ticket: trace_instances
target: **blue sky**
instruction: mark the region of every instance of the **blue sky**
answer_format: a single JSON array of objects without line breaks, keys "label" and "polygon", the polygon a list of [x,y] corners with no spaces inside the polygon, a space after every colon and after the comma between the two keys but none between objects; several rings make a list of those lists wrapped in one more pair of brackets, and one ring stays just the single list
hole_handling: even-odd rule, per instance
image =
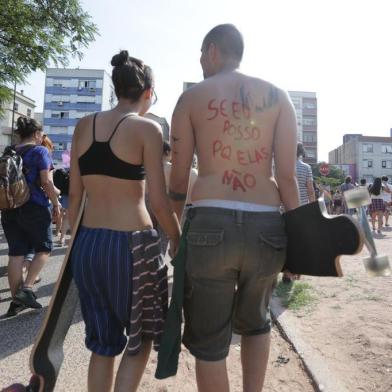
[{"label": "blue sky", "polygon": [[[166,117],[170,122],[172,110],[182,90],[183,81],[201,81],[202,74],[199,62],[201,42],[205,34],[215,25],[221,23],[235,23],[243,34],[245,41],[245,51],[241,70],[272,82],[286,90],[317,91],[319,110],[319,160],[326,160],[329,151],[341,144],[343,134],[352,132],[370,135],[389,136],[389,130],[392,126],[392,61],[390,19],[392,12],[392,2],[385,0],[370,1],[358,0],[286,0],[254,1],[200,0],[196,1],[178,0],[136,0],[132,1],[84,0],[82,5],[92,16],[100,31],[100,35],[88,48],[82,61],[71,59],[70,67],[105,69],[110,72],[110,58],[121,49],[127,49],[131,55],[142,59],[154,69],[159,100],[153,112]],[[44,73],[36,72],[29,77],[27,86],[17,86],[37,102],[37,111],[42,111],[44,92]]]}]

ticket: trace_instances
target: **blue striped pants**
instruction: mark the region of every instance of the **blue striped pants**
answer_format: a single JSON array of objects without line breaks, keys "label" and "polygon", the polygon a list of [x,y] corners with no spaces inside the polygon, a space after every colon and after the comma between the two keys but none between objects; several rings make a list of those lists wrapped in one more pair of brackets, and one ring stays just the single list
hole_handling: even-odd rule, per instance
[{"label": "blue striped pants", "polygon": [[[155,229],[130,232],[91,228],[81,226],[75,240],[71,255],[73,277],[79,291],[82,312],[86,327],[86,348],[97,354],[107,356],[115,356],[122,352],[127,343],[127,335],[132,336],[132,346],[140,348],[138,342],[145,338],[159,339],[167,307],[167,269],[160,254],[160,239]],[[136,334],[132,329],[131,319],[143,320],[148,319],[150,324],[143,329],[144,325],[139,322]],[[137,309],[138,314],[134,314],[133,307],[134,302],[141,302],[142,306]],[[143,306],[145,301],[150,301],[154,306]],[[144,284],[140,287],[140,275],[142,275]],[[138,350],[127,352],[132,355],[137,354]],[[143,309],[150,309],[148,314],[143,313]],[[134,282],[139,284],[136,291]]]}]

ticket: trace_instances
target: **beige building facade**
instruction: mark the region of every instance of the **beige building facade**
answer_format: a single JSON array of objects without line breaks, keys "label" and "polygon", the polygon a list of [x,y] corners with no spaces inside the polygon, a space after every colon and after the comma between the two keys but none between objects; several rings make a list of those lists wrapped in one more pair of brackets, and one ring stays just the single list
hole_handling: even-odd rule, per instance
[{"label": "beige building facade", "polygon": [[[4,108],[4,113],[2,118],[0,118],[0,151],[3,151],[5,147],[11,144],[12,133],[12,129],[16,130],[16,125],[17,119],[21,116],[27,117],[34,118],[34,110],[36,106],[34,100],[24,95],[23,90],[15,92],[15,106],[14,104],[13,95],[9,102],[5,103]],[[12,127],[13,110],[14,108],[14,123]]]},{"label": "beige building facade", "polygon": [[329,163],[339,165],[348,165],[353,166],[354,180],[358,181],[364,177],[368,183],[372,183],[375,177],[388,176],[391,181],[392,177],[392,128],[390,132],[390,137],[374,136],[364,136],[361,134],[346,134],[343,138],[343,144],[329,153]]}]

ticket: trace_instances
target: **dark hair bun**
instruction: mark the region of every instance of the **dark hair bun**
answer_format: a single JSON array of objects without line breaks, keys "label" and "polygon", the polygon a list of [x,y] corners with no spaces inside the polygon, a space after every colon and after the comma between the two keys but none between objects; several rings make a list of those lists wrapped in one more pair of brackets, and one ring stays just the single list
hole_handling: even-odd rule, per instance
[{"label": "dark hair bun", "polygon": [[111,65],[114,66],[121,66],[127,63],[129,59],[129,56],[128,51],[124,50],[123,50],[118,54],[113,56],[111,61]]},{"label": "dark hair bun", "polygon": [[19,117],[17,120],[17,128],[21,130],[29,128],[28,127],[30,122],[29,119],[28,119],[24,117]]}]

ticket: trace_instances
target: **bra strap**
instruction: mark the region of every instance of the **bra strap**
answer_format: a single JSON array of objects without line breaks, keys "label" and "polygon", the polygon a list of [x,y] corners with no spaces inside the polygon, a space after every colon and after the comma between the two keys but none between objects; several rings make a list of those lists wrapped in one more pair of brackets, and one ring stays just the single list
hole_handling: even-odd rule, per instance
[{"label": "bra strap", "polygon": [[130,114],[128,114],[121,118],[115,127],[115,128],[112,134],[108,140],[107,143],[111,143],[110,142],[117,130],[121,123],[127,118],[131,116],[132,116],[136,115],[132,113]]},{"label": "bra strap", "polygon": [[95,113],[93,119],[93,139],[94,143],[96,139],[95,136],[95,132],[96,118],[98,114],[99,113]]}]

